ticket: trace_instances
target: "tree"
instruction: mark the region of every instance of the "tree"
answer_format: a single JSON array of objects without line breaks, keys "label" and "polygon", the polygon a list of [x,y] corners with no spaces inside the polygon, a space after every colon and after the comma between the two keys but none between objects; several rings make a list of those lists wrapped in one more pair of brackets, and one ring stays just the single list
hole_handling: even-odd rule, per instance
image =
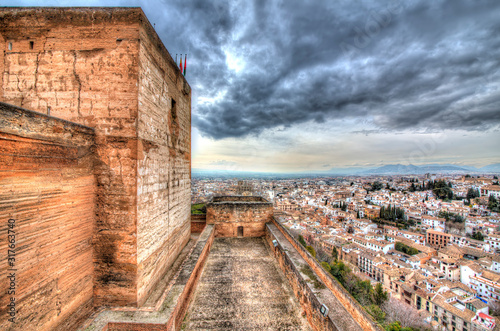
[{"label": "tree", "polygon": [[299,235],[298,238],[299,243],[301,243],[305,248],[307,245],[305,241],[303,236],[301,235]]},{"label": "tree", "polygon": [[372,304],[365,307],[365,308],[370,315],[380,324],[382,324],[385,320],[385,316],[386,314],[382,311],[380,307],[374,304]]},{"label": "tree", "polygon": [[307,246],[305,247],[308,252],[315,258],[316,258],[316,252],[312,246]]},{"label": "tree", "polygon": [[387,291],[384,291],[381,283],[377,283],[373,291],[373,299],[375,304],[380,306],[381,305],[386,301],[388,300],[388,295]]},{"label": "tree", "polygon": [[433,184],[432,192],[440,199],[444,200],[447,199],[452,199],[453,197],[453,192],[451,189],[451,183],[447,183],[443,180],[439,180]]},{"label": "tree", "polygon": [[377,191],[383,188],[383,184],[377,181],[376,181],[371,184],[372,188],[372,191]]},{"label": "tree", "polygon": [[488,207],[491,211],[495,212],[499,212],[500,207],[499,206],[497,199],[492,195],[490,195],[489,198],[488,203]]},{"label": "tree", "polygon": [[489,308],[489,312],[491,316],[500,317],[500,302],[491,300],[489,300],[489,305],[488,303]]},{"label": "tree", "polygon": [[472,239],[483,241],[484,241],[484,236],[481,232],[477,231],[479,232],[474,232],[472,236]]},{"label": "tree", "polygon": [[[398,321],[401,327],[407,327],[412,328],[418,330],[424,330],[426,327],[424,323],[424,318],[423,314],[418,311],[414,308],[407,304],[399,300],[394,298],[390,298],[381,306],[382,310],[386,313],[386,322],[391,323]],[[401,329],[389,329],[392,330],[403,330]]]},{"label": "tree", "polygon": [[321,262],[321,265],[323,268],[324,269],[328,272],[330,272],[331,268],[329,264],[330,263],[325,262]]},{"label": "tree", "polygon": [[466,196],[469,201],[469,202],[473,199],[480,196],[479,190],[471,188],[469,188]]},{"label": "tree", "polygon": [[338,252],[336,247],[333,247],[332,252],[332,258],[335,260],[337,260],[338,256]]}]

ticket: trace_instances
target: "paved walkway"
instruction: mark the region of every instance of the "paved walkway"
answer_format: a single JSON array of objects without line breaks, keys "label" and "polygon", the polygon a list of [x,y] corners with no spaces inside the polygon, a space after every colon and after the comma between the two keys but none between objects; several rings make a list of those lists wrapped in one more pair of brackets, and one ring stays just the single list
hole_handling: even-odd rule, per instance
[{"label": "paved walkway", "polygon": [[306,318],[301,316],[301,309],[287,281],[268,250],[262,238],[216,238],[212,247],[193,300],[183,325],[183,330],[311,330]]}]

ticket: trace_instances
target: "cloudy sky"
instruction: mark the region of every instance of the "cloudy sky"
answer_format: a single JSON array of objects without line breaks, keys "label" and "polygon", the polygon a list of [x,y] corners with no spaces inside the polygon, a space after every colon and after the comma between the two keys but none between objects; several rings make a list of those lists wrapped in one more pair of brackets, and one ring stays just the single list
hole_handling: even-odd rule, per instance
[{"label": "cloudy sky", "polygon": [[482,166],[500,162],[500,4],[498,0],[358,1],[233,0],[97,1],[8,1],[3,5],[90,6],[141,6],[173,57],[178,53],[188,53],[187,78],[192,88],[193,142],[193,168],[249,171],[320,171],[335,168],[376,166],[387,164],[419,164],[440,163]]}]

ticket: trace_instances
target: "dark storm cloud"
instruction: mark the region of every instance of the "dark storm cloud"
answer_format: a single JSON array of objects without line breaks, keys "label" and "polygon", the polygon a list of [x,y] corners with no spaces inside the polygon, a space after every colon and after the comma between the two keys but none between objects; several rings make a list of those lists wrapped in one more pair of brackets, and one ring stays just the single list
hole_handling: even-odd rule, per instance
[{"label": "dark storm cloud", "polygon": [[[405,1],[390,1],[384,4],[370,1],[262,1],[246,2],[222,1],[210,2],[204,1],[164,1],[161,11],[142,6],[172,54],[189,52],[187,77],[193,89],[193,124],[202,134],[216,139],[256,134],[267,128],[286,127],[308,121],[322,122],[334,118],[372,118],[378,130],[431,130],[452,129],[482,130],[500,124],[500,3],[496,1],[416,1],[409,4]],[[241,71],[230,70],[226,62],[226,52],[233,54],[245,64]],[[223,96],[212,103],[199,101],[217,97],[219,92],[224,92]]]}]

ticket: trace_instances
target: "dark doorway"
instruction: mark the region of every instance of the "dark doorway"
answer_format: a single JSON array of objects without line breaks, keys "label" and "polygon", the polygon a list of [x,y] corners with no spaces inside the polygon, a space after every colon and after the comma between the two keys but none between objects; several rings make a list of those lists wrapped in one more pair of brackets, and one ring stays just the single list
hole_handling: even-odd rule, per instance
[{"label": "dark doorway", "polygon": [[243,235],[243,226],[238,226],[237,229],[237,235],[238,237],[242,237]]}]

